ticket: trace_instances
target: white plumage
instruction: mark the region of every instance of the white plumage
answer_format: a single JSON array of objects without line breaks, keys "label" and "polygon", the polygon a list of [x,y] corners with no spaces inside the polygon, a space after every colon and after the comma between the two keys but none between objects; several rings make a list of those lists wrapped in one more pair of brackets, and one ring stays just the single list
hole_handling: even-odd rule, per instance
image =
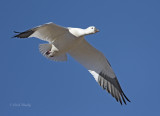
[{"label": "white plumage", "polygon": [[99,31],[100,30],[96,29],[93,25],[85,29],[77,28],[73,28],[69,27],[67,28],[60,26],[57,25],[53,23],[49,23],[42,25],[28,30],[24,32],[14,32],[19,34],[14,36],[14,37],[23,38],[27,38],[34,37],[49,42],[49,44],[40,44],[39,49],[42,54],[46,57],[52,60],[57,61],[67,61],[67,54],[71,55],[74,58],[85,67],[88,69],[88,70],[103,89],[105,89],[118,101],[122,104],[122,99],[125,104],[126,104],[126,100],[130,102],[130,101],[125,95],[121,88],[116,76],[113,71],[109,63],[103,54],[87,42],[84,37],[86,35],[93,34]]}]

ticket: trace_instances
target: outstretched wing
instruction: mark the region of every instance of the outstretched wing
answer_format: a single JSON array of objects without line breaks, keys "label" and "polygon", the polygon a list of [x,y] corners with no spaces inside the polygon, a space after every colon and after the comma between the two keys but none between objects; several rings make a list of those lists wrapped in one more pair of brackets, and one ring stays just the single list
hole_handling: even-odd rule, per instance
[{"label": "outstretched wing", "polygon": [[53,23],[46,23],[48,24],[41,25],[37,27],[30,29],[24,32],[16,32],[14,33],[19,33],[13,37],[24,38],[35,37],[45,41],[47,41],[51,43],[53,40],[62,35],[66,33],[67,31],[68,33],[68,29],[57,25]]},{"label": "outstretched wing", "polygon": [[122,90],[116,76],[113,71],[109,63],[103,54],[97,50],[97,49],[93,47],[83,38],[83,39],[79,44],[78,46],[74,47],[75,48],[71,50],[70,49],[69,54],[85,67],[87,68],[89,72],[93,75],[95,79],[103,89],[106,89],[116,100],[122,104],[122,100],[120,99],[123,99],[123,101],[126,105],[126,100],[130,102],[130,101],[126,96]]}]

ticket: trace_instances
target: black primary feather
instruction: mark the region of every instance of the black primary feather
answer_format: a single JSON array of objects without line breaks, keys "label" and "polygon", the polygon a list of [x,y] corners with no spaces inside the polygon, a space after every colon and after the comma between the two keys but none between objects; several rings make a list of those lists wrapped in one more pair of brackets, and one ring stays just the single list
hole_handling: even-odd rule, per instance
[{"label": "black primary feather", "polygon": [[35,30],[33,29],[28,30],[23,32],[20,32],[14,31],[14,33],[19,33],[17,35],[13,36],[13,38],[17,37],[18,38],[27,38],[35,32]]}]

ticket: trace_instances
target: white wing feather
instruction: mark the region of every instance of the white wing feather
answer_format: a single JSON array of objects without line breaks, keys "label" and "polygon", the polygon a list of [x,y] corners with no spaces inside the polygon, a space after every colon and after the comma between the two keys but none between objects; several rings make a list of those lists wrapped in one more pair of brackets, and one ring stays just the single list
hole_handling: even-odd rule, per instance
[{"label": "white wing feather", "polygon": [[128,102],[129,100],[125,95],[122,90],[118,81],[115,74],[114,73],[109,63],[103,54],[97,50],[97,49],[93,47],[83,38],[83,40],[75,47],[71,50],[70,49],[69,54],[85,67],[87,68],[89,72],[93,75],[95,79],[103,89],[105,89],[118,101],[122,104],[122,102],[121,97],[126,105],[126,102],[124,98],[125,97]]},{"label": "white wing feather", "polygon": [[30,36],[28,37],[35,37],[40,39],[43,40],[50,42],[51,42],[59,36],[63,35],[64,34],[69,30],[65,28],[57,25],[53,23],[47,23],[49,24],[45,24],[41,26],[35,28],[36,31]]}]

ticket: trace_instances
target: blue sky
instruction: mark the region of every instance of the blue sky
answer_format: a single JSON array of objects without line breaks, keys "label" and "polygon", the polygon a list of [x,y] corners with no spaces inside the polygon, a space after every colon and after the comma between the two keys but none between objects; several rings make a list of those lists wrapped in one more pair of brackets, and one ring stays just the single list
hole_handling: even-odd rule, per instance
[{"label": "blue sky", "polygon": [[[1,55],[0,60],[0,115],[7,116],[36,116],[59,116],[64,115],[75,116],[86,116],[90,115],[95,116],[102,115],[123,116],[127,115],[132,116],[141,116],[160,115],[159,105],[160,103],[160,84],[159,86],[160,78],[159,70],[160,62],[160,13],[160,1],[156,0],[111,0],[78,0],[47,0],[43,1],[35,0],[0,0],[0,18],[1,34],[0,51]],[[24,31],[35,26],[43,24],[48,22],[52,22],[67,27],[76,27],[85,28],[94,25],[101,31],[99,33],[85,37],[87,40],[107,57],[111,64],[125,93],[132,102],[127,105],[120,106],[112,96],[105,91],[103,91],[86,69],[69,56],[68,61],[66,62],[53,62],[48,60],[39,53],[38,45],[45,42],[34,38],[26,39],[20,39],[12,38],[14,30],[19,31]],[[27,106],[22,106],[23,104]]]}]

